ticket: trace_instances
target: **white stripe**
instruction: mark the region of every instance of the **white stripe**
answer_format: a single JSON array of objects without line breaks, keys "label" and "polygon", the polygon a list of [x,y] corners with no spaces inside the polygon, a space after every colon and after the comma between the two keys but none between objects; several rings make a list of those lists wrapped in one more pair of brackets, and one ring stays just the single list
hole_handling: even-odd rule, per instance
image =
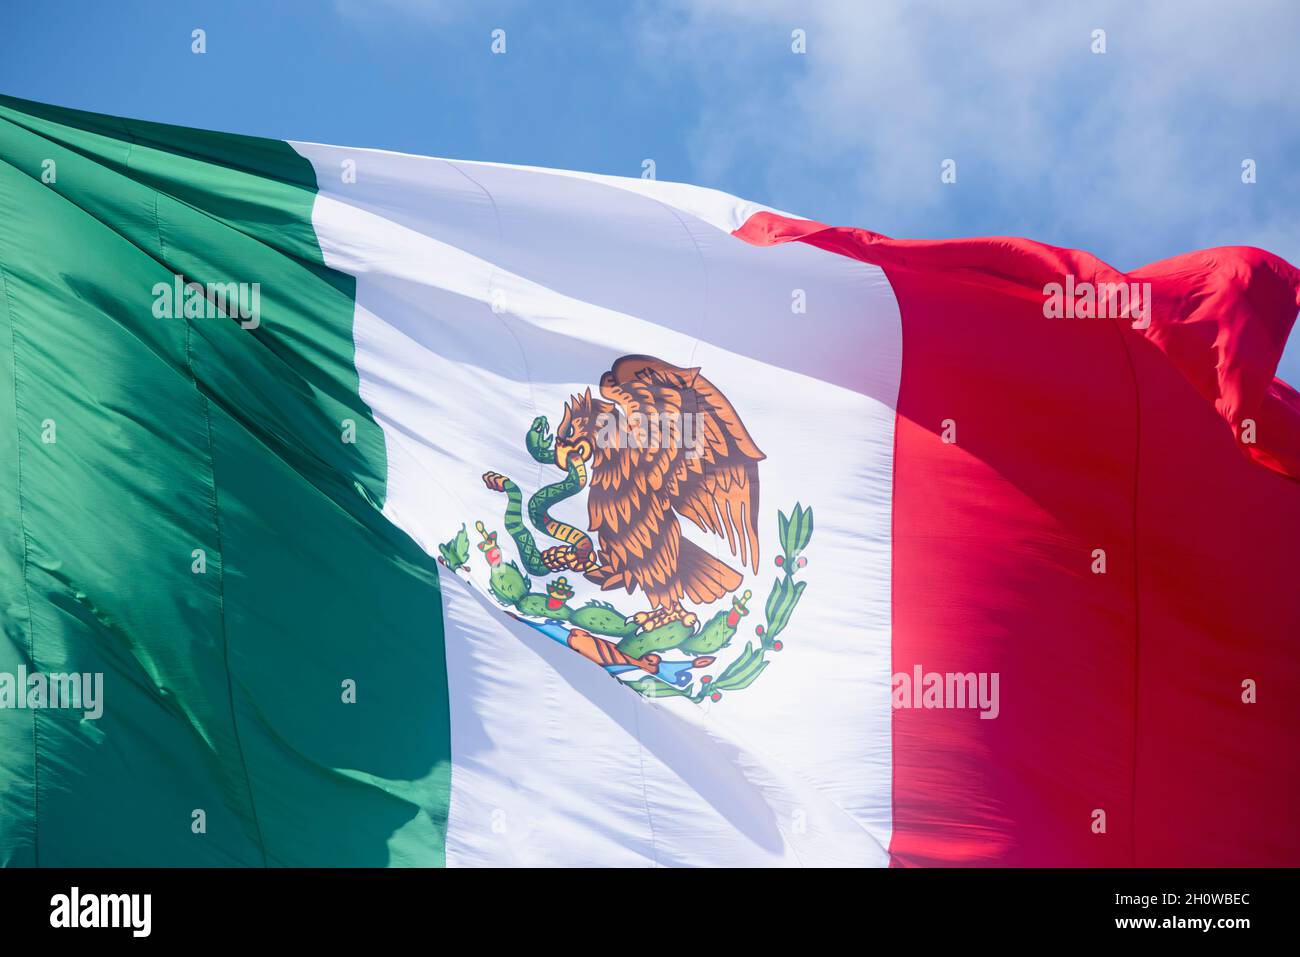
[{"label": "white stripe", "polygon": [[[303,155],[318,155],[326,151],[334,152],[338,161],[364,154],[368,160],[383,156],[396,165],[408,160],[443,162],[465,169],[495,169],[584,180],[639,194],[655,200],[728,233],[735,231],[757,212],[769,212],[793,219],[803,218],[789,213],[739,198],[719,190],[687,184],[651,179],[638,179],[587,172],[495,163],[440,160],[381,150],[352,150],[311,143],[293,143],[294,147]],[[337,171],[327,170],[332,177]]]},{"label": "white stripe", "polygon": [[[500,520],[505,500],[479,480],[485,470],[503,471],[530,493],[561,476],[527,456],[522,437],[536,414],[557,425],[566,398],[591,387],[621,354],[650,354],[681,366],[696,366],[727,395],[767,458],[759,465],[761,573],[745,572],[753,611],[711,672],[716,675],[752,636],[777,571],[777,511],[809,504],[816,518],[804,594],[766,670],[752,686],[699,706],[677,699],[643,700],[588,660],[506,616],[486,590],[488,565],[472,546],[469,576],[442,576],[453,737],[453,801],[447,849],[450,864],[885,864],[890,833],[890,530],[893,432],[901,353],[898,306],[880,270],[799,244],[759,250],[727,235],[759,206],[695,187],[295,143],[316,168],[320,189],[312,218],[328,264],[357,277],[356,340],[361,392],[385,432],[389,466],[386,514],[432,554],[462,526],[482,519],[514,557]],[[684,524],[686,536],[736,568],[726,543]],[[619,591],[600,594],[626,612],[645,609],[644,597]],[[586,528],[585,506],[576,498],[555,510],[558,517]],[[346,159],[355,161],[356,183],[344,183],[340,174]],[[804,290],[807,313],[792,312],[794,290]],[[581,579],[575,606],[598,593]],[[698,612],[707,619],[725,600]]]}]

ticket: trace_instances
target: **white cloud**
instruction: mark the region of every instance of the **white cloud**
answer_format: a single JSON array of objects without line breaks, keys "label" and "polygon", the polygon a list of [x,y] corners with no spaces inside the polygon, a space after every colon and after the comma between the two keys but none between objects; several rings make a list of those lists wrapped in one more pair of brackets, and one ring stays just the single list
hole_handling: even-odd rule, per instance
[{"label": "white cloud", "polygon": [[[1300,138],[1300,59],[1294,55],[1300,8],[1286,3],[1093,3],[1085,6],[1016,2],[969,5],[834,0],[813,4],[755,0],[671,0],[641,7],[640,32],[648,60],[692,73],[699,88],[692,151],[698,177],[711,184],[758,171],[763,202],[815,216],[826,215],[897,235],[1019,232],[1060,244],[1085,245],[1124,268],[1203,244],[1266,243],[1283,255],[1300,255],[1293,217],[1300,195],[1287,167]],[[1242,186],[1239,162],[1248,156],[1260,162],[1260,183]],[[958,160],[958,185],[939,184],[939,163],[947,157]],[[807,30],[808,54],[790,53],[790,30]],[[1107,54],[1090,53],[1091,30],[1107,31]]]}]

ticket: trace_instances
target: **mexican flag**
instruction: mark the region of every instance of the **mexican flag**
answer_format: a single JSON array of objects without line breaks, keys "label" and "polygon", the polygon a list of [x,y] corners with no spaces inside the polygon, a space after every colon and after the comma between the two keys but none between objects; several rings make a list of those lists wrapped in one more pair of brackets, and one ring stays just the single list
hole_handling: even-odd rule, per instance
[{"label": "mexican flag", "polygon": [[1300,272],[1258,248],[1208,249],[1121,274],[1089,254],[1012,238],[901,242],[857,228],[834,228],[689,185],[201,132],[0,98],[0,861],[12,865],[1267,865],[1300,863],[1300,769],[1292,757],[1300,723],[1300,396],[1273,376],[1297,310]]}]

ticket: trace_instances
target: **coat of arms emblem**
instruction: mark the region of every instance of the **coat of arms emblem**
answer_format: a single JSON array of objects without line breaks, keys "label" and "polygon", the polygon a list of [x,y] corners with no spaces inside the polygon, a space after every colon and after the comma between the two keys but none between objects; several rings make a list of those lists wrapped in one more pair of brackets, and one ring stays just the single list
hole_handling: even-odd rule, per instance
[{"label": "coat of arms emblem", "polygon": [[[747,572],[759,573],[760,463],[766,458],[728,398],[696,368],[682,368],[646,355],[622,356],[600,377],[598,397],[590,389],[569,399],[554,434],[546,416],[535,417],[523,440],[531,458],[564,474],[527,497],[512,478],[490,470],[481,477],[487,487],[504,495],[503,527],[519,558],[507,560],[499,533],[482,520],[475,521],[479,551],[489,567],[488,590],[517,618],[582,655],[646,696],[683,696],[697,702],[749,687],[767,667],[807,583],[799,578],[813,531],[813,510],[796,503],[789,513],[778,512],[777,574],[764,607],[764,618],[738,653],[725,654],[752,611],[753,588],[743,588]],[[600,593],[640,594],[649,607],[626,614],[609,601],[593,597],[577,607],[571,604],[580,580],[599,587]],[[441,550],[440,562],[452,570],[464,570],[469,560],[469,537],[464,526]],[[585,492],[588,518],[585,529],[559,520],[550,513],[559,503]],[[723,560],[682,534],[682,518],[728,547],[732,561]],[[708,606],[728,602],[706,618]]]}]

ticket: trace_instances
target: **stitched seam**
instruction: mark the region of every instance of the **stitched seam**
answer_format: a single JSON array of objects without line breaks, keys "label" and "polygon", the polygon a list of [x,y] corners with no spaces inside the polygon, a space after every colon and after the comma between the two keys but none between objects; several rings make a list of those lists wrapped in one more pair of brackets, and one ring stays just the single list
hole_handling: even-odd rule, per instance
[{"label": "stitched seam", "polygon": [[650,699],[644,699],[633,702],[638,750],[638,757],[644,808],[650,833],[652,866],[658,867],[657,840],[648,794],[648,788],[645,771],[645,764],[644,747],[641,743],[640,722],[640,708],[646,705]]},{"label": "stitched seam", "polygon": [[[59,199],[67,202],[81,213],[109,229],[114,235],[157,263],[174,276],[174,271],[165,262],[143,246],[137,245],[108,222],[86,208],[79,205],[67,195],[57,194]],[[134,331],[111,314],[105,313],[106,318],[116,323],[123,330],[141,342],[145,349],[158,358],[168,370],[183,376],[202,391],[191,375],[185,375],[185,371],[174,365],[166,355],[155,350],[153,346],[138,337]],[[228,411],[233,422],[240,426],[248,437],[280,461],[291,465],[282,453],[264,440],[250,424],[243,422],[235,413],[239,410],[233,409]],[[337,509],[352,517],[333,497],[315,484],[311,483],[324,499]],[[284,365],[284,360],[272,349],[267,349],[276,360]],[[1,158],[0,162],[14,169],[18,169]],[[320,383],[313,382],[317,387]],[[269,249],[275,249],[264,244]]]},{"label": "stitched seam", "polygon": [[[890,542],[889,657],[890,687],[892,691],[893,656],[895,639],[897,583],[898,503],[899,436],[903,419],[901,410],[905,377],[906,333],[902,302],[887,272],[882,267],[882,273],[889,284],[899,310],[899,374],[896,394],[890,482]],[[894,855],[895,839],[898,833],[897,772],[898,759],[897,712],[892,706],[891,696],[890,719],[890,837],[886,847],[887,867],[901,866],[902,862]]]},{"label": "stitched seam", "polygon": [[[27,534],[22,491],[22,434],[20,425],[16,436],[15,467],[17,478],[15,491],[19,518],[19,529],[22,546],[21,574],[27,615],[28,657],[34,671],[38,669],[35,653],[34,627],[29,579],[29,540]],[[11,335],[11,355],[13,366],[13,386],[16,423],[21,423],[21,407],[19,401],[16,313],[13,307],[7,272],[0,263],[0,284],[3,288],[6,313],[9,319]],[[32,776],[33,810],[32,835],[34,864],[39,867],[39,828],[40,812],[39,789],[39,748],[38,709],[32,708],[33,745],[33,767]]]},{"label": "stitched seam", "polygon": [[[215,462],[215,454],[209,401],[200,389],[194,372],[191,345],[193,323],[186,317],[184,344],[185,368],[198,396],[203,416],[207,443],[211,516],[218,560],[217,596],[221,638],[223,667],[225,672],[227,696],[232,725],[232,733],[245,783],[248,800],[263,866],[268,867],[266,848],[254,797],[252,785],[238,726],[229,656],[229,642],[224,590],[224,547],[221,529]],[[159,259],[165,263],[166,256],[158,208],[159,192],[154,190],[154,208],[155,228],[159,246]]]},{"label": "stitched seam", "polygon": [[[207,438],[211,485],[210,503],[219,564],[218,585],[218,607],[222,644],[223,665],[226,677],[227,694],[232,724],[232,731],[236,750],[244,777],[250,810],[264,867],[269,866],[265,843],[255,802],[251,779],[239,730],[239,723],[235,706],[229,654],[229,640],[224,590],[224,545],[221,526],[215,466],[215,456],[209,402],[200,392],[200,400],[204,418]],[[189,354],[187,323],[187,360]]]},{"label": "stitched seam", "polygon": [[[1140,723],[1140,650],[1141,638],[1140,615],[1140,590],[1138,541],[1141,432],[1141,399],[1139,381],[1130,346],[1119,319],[1112,319],[1111,324],[1119,338],[1132,382],[1134,399],[1134,422],[1135,428],[1132,491],[1131,534],[1133,557],[1132,587],[1133,591],[1133,714],[1130,789],[1130,848],[1130,866],[1137,866],[1137,806],[1138,742]],[[1095,268],[1091,279],[1096,283],[1097,277]]]},{"label": "stitched seam", "polygon": [[[538,403],[534,387],[534,378],[529,364],[527,352],[517,334],[503,314],[498,315],[493,308],[492,296],[496,286],[496,279],[500,269],[497,263],[498,257],[494,257],[491,263],[492,269],[489,277],[488,296],[488,306],[515,343],[520,355],[524,368],[533,416],[537,417],[543,414]],[[454,162],[445,159],[444,162],[463,177],[481,192],[489,202],[492,208],[495,220],[500,254],[504,255],[504,235],[500,213],[494,197],[482,184]],[[545,467],[542,463],[537,463],[536,481],[539,487],[542,483]]]}]

